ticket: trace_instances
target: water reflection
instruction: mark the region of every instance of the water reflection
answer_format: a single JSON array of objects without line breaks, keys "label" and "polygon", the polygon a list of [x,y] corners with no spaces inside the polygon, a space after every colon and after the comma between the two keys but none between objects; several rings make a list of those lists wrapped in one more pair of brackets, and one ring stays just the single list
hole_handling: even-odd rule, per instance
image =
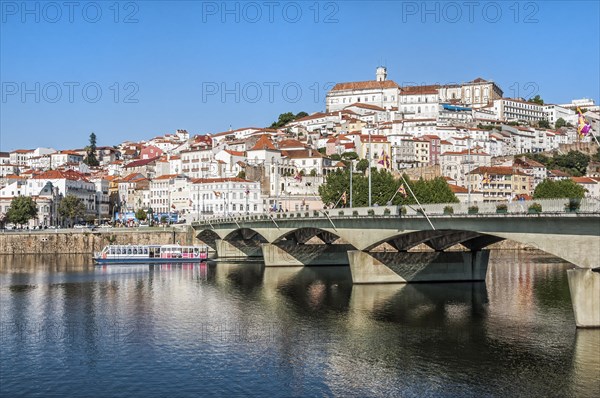
[{"label": "water reflection", "polygon": [[395,285],[352,285],[348,267],[266,268],[256,263],[161,264],[94,267],[84,258],[0,257],[0,379],[3,395],[44,395],[48,390],[60,396],[80,390],[91,396],[166,396],[176,387],[180,395],[246,395],[267,396],[318,395],[386,396],[461,395],[523,395],[600,396],[600,330],[575,330],[565,270],[571,266],[534,253],[495,253],[486,282]]}]

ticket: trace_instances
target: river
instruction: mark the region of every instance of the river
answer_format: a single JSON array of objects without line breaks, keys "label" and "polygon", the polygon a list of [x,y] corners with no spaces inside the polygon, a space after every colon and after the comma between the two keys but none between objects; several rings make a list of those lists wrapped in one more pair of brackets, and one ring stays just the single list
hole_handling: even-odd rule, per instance
[{"label": "river", "polygon": [[92,266],[90,256],[0,256],[0,395],[8,397],[85,397],[290,396],[477,396],[553,396],[600,397],[600,330],[576,330],[565,270],[573,266],[542,253],[522,251],[493,251],[486,282],[353,286],[348,267],[266,268],[260,263],[215,263],[196,265]]}]

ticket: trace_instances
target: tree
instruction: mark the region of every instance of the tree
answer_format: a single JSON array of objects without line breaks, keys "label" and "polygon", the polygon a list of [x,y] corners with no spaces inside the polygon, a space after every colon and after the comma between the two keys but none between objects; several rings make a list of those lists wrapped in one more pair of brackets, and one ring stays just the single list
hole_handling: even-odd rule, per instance
[{"label": "tree", "polygon": [[74,195],[69,194],[60,201],[58,208],[58,213],[64,218],[68,219],[70,224],[75,220],[82,217],[85,213],[85,206],[82,200]]},{"label": "tree", "polygon": [[557,154],[552,157],[547,156],[543,154],[535,154],[527,153],[525,156],[543,164],[550,170],[554,169],[558,169],[573,176],[580,176],[585,175],[591,157],[578,151],[570,151],[566,154]]},{"label": "tree", "polygon": [[27,223],[31,219],[37,217],[38,210],[36,204],[31,197],[19,196],[12,199],[11,203],[6,215],[8,222],[15,224],[22,225]]},{"label": "tree", "polygon": [[135,214],[135,217],[140,221],[145,221],[147,217],[147,216],[146,212],[142,209],[138,209]]},{"label": "tree", "polygon": [[544,101],[543,100],[540,96],[541,95],[537,95],[534,97],[529,99],[528,102],[532,102],[540,105],[544,105]]},{"label": "tree", "polygon": [[555,128],[558,129],[567,125],[566,121],[562,118],[558,118],[556,122],[555,123]]},{"label": "tree", "polygon": [[99,162],[96,156],[96,137],[95,133],[92,132],[89,137],[90,145],[85,148],[86,150],[87,155],[83,162],[89,166],[98,166]]},{"label": "tree", "polygon": [[[403,182],[394,178],[390,172],[383,169],[378,171],[372,168],[372,204],[385,205],[394,198],[392,205],[409,204],[416,204],[415,200],[410,194],[405,197],[396,193]],[[405,179],[421,203],[455,203],[459,201],[448,185],[445,179],[441,178],[430,180],[409,181],[406,175]],[[350,189],[348,170],[338,171],[328,174],[326,183],[319,187],[319,193],[323,202],[328,205],[333,205],[342,203],[340,199],[345,191],[348,199]],[[353,175],[353,206],[357,207],[368,206],[368,177],[363,175]],[[410,191],[405,185],[405,191]]]},{"label": "tree", "polygon": [[576,183],[571,179],[567,179],[555,181],[547,179],[537,185],[533,195],[534,199],[549,199],[572,198],[582,199],[585,195],[585,189]]},{"label": "tree", "polygon": [[237,178],[246,179],[246,175],[245,170],[244,172],[243,170],[239,172],[237,176]]},{"label": "tree", "polygon": [[317,175],[317,170],[313,168],[312,170],[311,168],[310,175],[312,177],[318,176]]},{"label": "tree", "polygon": [[538,121],[538,127],[541,128],[545,128],[549,129],[550,127],[550,125],[548,121],[544,119]]},{"label": "tree", "polygon": [[356,170],[363,173],[366,171],[369,165],[369,163],[367,159],[362,159],[357,163],[356,167]]},{"label": "tree", "polygon": [[349,160],[353,160],[358,159],[358,155],[356,152],[350,151],[352,152],[345,152],[341,154],[341,157],[344,159]]},{"label": "tree", "polygon": [[290,122],[309,115],[305,112],[299,112],[299,113],[295,115],[291,112],[290,112],[279,114],[278,121],[272,123],[270,127],[276,129],[284,126]]},{"label": "tree", "polygon": [[331,159],[337,161],[339,161],[343,158],[338,154],[332,154],[330,157]]}]

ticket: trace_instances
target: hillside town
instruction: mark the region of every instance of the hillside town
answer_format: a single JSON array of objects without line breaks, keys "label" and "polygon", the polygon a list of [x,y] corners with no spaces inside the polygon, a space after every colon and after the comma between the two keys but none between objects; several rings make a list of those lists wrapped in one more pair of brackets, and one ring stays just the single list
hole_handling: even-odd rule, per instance
[{"label": "hillside town", "polygon": [[[385,169],[398,176],[403,173],[412,179],[444,177],[459,200],[476,203],[509,201],[531,197],[537,185],[546,179],[557,180],[570,179],[585,188],[586,196],[600,199],[600,164],[592,158],[583,176],[575,176],[558,169],[549,168],[525,154],[565,154],[573,150],[592,156],[599,150],[594,136],[599,130],[600,106],[590,99],[578,99],[566,104],[549,104],[540,99],[507,98],[495,82],[479,78],[460,84],[442,85],[401,86],[388,78],[386,67],[377,67],[374,80],[338,83],[327,93],[324,113],[280,115],[282,123],[269,127],[242,127],[212,134],[193,134],[183,129],[137,142],[124,141],[114,146],[95,146],[95,134],[88,147],[31,148],[0,152],[0,222],[4,221],[14,198],[21,196],[32,197],[37,207],[37,216],[28,222],[30,229],[66,225],[58,209],[61,201],[70,194],[80,199],[85,209],[81,221],[98,224],[119,223],[137,226],[136,212],[143,210],[152,221],[188,223],[211,216],[260,213],[268,211],[310,211],[324,208],[318,188],[326,183],[328,174],[350,168],[355,172],[364,172],[368,166]],[[593,133],[583,136],[577,131],[579,109]]]}]

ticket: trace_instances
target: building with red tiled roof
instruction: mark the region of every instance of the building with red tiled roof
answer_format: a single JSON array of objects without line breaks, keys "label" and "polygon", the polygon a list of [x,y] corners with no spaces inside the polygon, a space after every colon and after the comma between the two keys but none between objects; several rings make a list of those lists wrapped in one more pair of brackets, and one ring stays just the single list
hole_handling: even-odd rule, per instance
[{"label": "building with red tiled roof", "polygon": [[531,189],[533,185],[533,177],[518,170],[514,167],[500,166],[488,166],[484,167],[478,167],[467,173],[467,177],[473,189],[478,189],[483,192],[484,202],[510,201],[517,195],[530,195],[533,193]]}]

